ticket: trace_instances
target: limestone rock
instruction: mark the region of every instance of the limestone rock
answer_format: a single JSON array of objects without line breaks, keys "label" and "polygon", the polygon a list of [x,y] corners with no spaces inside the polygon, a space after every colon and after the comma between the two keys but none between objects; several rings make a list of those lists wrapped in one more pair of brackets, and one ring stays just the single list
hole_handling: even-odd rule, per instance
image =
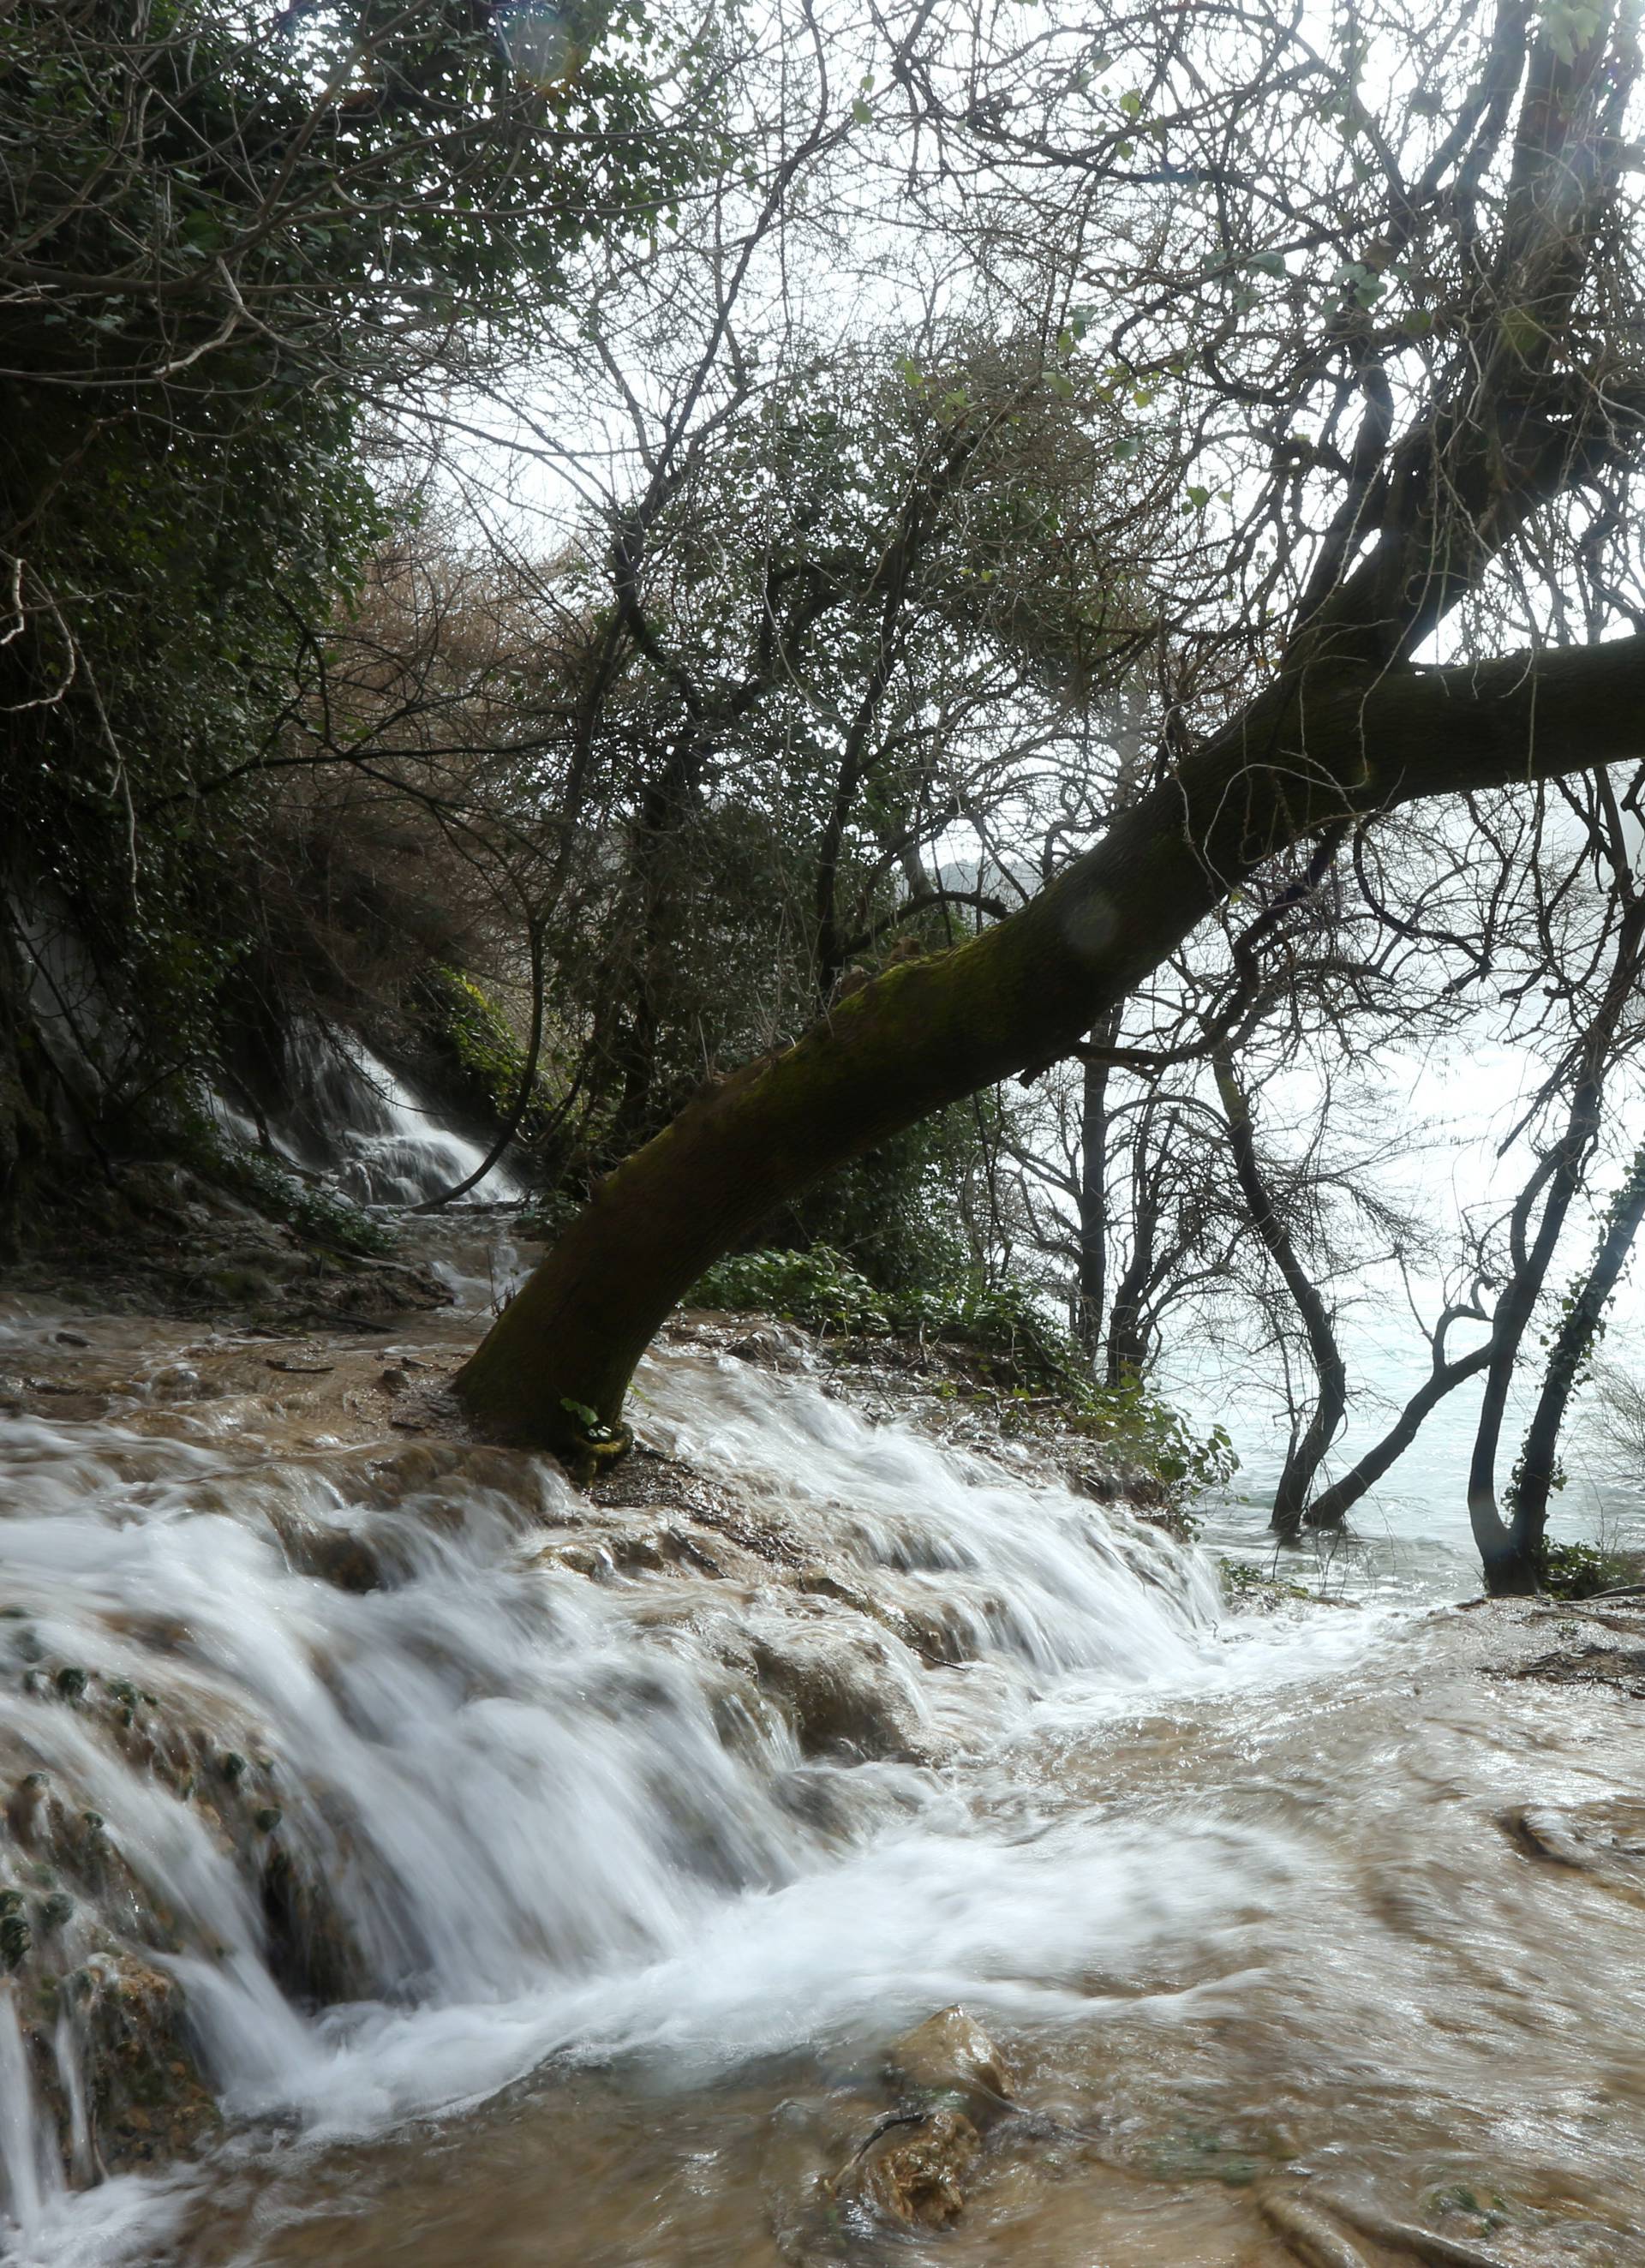
[{"label": "limestone rock", "polygon": [[1645,1802],[1621,1798],[1567,1808],[1534,1805],[1506,1814],[1502,1823],[1536,1855],[1645,1893]]},{"label": "limestone rock", "polygon": [[868,1758],[902,1757],[916,1752],[922,1727],[916,1700],[899,1673],[889,1649],[870,1635],[856,1634],[853,1643],[845,1643],[835,1627],[777,1623],[774,1618],[756,1633],[752,1651],[753,1671],[760,1688],[780,1702],[794,1724],[800,1746],[808,1756],[847,1752]]},{"label": "limestone rock", "polygon": [[1010,2103],[1013,2078],[1009,2065],[984,2029],[958,2003],[938,2012],[893,2044],[887,2059],[888,2074],[894,2083],[918,2095],[949,2095],[959,2098],[972,2120],[983,2124]]},{"label": "limestone rock", "polygon": [[975,2125],[961,2111],[939,2108],[926,2114],[907,2114],[881,2127],[851,2160],[834,2183],[835,2196],[880,2220],[907,2228],[944,2228],[958,2218],[965,2205],[966,2185],[980,2155],[982,2144]]},{"label": "limestone rock", "polygon": [[726,1351],[739,1359],[778,1371],[792,1371],[808,1366],[806,1342],[798,1332],[772,1319],[761,1319],[754,1327],[731,1342]]}]

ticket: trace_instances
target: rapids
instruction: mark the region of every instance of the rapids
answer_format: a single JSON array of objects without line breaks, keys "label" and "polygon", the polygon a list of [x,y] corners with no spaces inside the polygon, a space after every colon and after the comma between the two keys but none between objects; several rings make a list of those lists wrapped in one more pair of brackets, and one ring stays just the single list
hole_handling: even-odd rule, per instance
[{"label": "rapids", "polygon": [[[1639,1794],[1645,1715],[1628,1693],[1487,1675],[1588,1624],[1520,1606],[1462,1613],[1413,1600],[1230,1616],[1208,1560],[1062,1484],[850,1407],[811,1353],[773,1372],[686,1324],[646,1362],[635,1408],[642,1454],[591,1502],[544,1460],[444,1440],[422,1394],[471,1342],[510,1253],[475,1220],[423,1232],[459,1302],[381,1335],[272,1341],[114,1316],[13,1312],[0,1334],[0,1759],[8,1800],[0,1874],[33,1938],[0,1986],[0,2257],[31,2266],[525,2268],[944,2259],[1052,2268],[1252,2268],[1295,2261],[1257,2207],[1263,2179],[1336,2182],[1519,2262],[1645,2262],[1645,1986],[1639,1906],[1627,1887],[1532,1858],[1498,1823],[1508,1808]],[[888,2109],[881,2064],[898,2034],[956,2000],[983,2020],[1016,2067],[1015,2100],[952,2230],[878,2236],[830,2204],[830,2177]],[[117,1988],[165,2014],[178,2088],[109,2108],[102,2065]],[[174,2113],[197,2154],[173,2163],[164,2134]]]}]

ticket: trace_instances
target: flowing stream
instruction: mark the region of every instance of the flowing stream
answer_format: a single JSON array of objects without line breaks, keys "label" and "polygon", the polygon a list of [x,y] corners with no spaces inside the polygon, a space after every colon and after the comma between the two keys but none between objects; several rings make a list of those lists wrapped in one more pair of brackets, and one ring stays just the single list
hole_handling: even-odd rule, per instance
[{"label": "flowing stream", "polygon": [[[0,1327],[11,1416],[0,1420],[0,1922],[30,1939],[0,1989],[0,2257],[37,2268],[621,2268],[943,2260],[1067,2268],[1252,2268],[1295,2262],[1259,2210],[1264,2181],[1346,2184],[1521,2264],[1645,2262],[1645,1913],[1628,1881],[1535,1859],[1498,1823],[1511,1808],[1638,1800],[1645,1704],[1614,1686],[1551,1687],[1489,1674],[1587,1630],[1531,1608],[1465,1613],[1384,1591],[1356,1606],[1230,1616],[1208,1559],[1038,1472],[852,1408],[812,1356],[770,1369],[709,1329],[681,1328],[644,1365],[636,1407],[642,1453],[593,1503],[543,1460],[451,1440],[422,1397],[483,1324],[483,1299],[512,1259],[493,1219],[425,1231],[459,1304],[382,1334],[270,1341],[126,1317],[14,1312]],[[837,2203],[839,2169],[894,2110],[884,2060],[898,2035],[956,2001],[983,2022],[1012,2066],[1011,2097],[951,2228],[878,2231]]]}]

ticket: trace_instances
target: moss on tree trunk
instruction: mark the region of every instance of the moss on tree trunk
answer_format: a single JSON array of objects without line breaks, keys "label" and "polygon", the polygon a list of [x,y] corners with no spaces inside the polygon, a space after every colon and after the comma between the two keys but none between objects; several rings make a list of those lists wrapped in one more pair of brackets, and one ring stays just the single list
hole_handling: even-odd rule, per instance
[{"label": "moss on tree trunk", "polygon": [[700,1094],[664,1131],[614,1170],[496,1324],[457,1381],[461,1400],[488,1426],[510,1436],[565,1449],[586,1444],[588,1419],[616,1427],[634,1366],[660,1325],[702,1271],[781,1203],[819,1175],[944,1105],[1017,1071],[1035,1072],[1068,1052],[1104,1012],[1126,996],[1234,887],[1286,845],[1335,821],[1403,802],[1639,757],[1645,750],[1645,636],[1583,650],[1456,670],[1317,671],[1289,681],[1195,752],[1016,916],[951,951],[894,968],[838,1006],[797,1044]]}]

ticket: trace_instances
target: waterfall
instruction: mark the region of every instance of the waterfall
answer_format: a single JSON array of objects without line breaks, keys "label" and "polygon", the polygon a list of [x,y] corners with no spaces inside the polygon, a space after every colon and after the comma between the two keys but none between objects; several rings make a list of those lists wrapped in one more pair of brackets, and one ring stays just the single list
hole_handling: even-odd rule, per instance
[{"label": "waterfall", "polygon": [[[362,1205],[394,1207],[415,1206],[468,1179],[487,1154],[479,1145],[444,1124],[436,1104],[371,1049],[358,1035],[341,1034],[305,1020],[293,1026],[285,1039],[286,1106],[266,1120],[267,1136],[276,1155],[302,1168],[324,1172],[343,1195]],[[212,1116],[231,1140],[245,1147],[258,1147],[262,1135],[249,1116],[231,1100],[215,1092],[207,1098]],[[519,1202],[527,1191],[501,1162],[466,1194],[466,1203]]]},{"label": "waterfall", "polygon": [[12,1987],[0,1987],[0,2176],[5,2183],[4,2210],[12,2228],[24,2238],[38,2229],[46,2205],[63,2185],[55,2140],[40,2117]]},{"label": "waterfall", "polygon": [[[118,1992],[176,2016],[226,2115],[348,2134],[484,2096],[554,2057],[634,2053],[701,2066],[825,2036],[874,2007],[914,2012],[959,1990],[1058,2001],[1097,1935],[1112,1949],[1129,1926],[1186,1932],[1279,1880],[1281,1859],[1237,1828],[1189,1832],[1192,1862],[1162,1881],[1157,1845],[1076,1818],[1035,1821],[979,1766],[1032,1716],[1075,1707],[1086,1725],[1148,1697],[1273,1672],[1273,1642],[1221,1626],[1215,1583],[1199,1559],[1123,1514],[831,1400],[819,1383],[677,1344],[642,1366],[634,1408],[659,1500],[603,1507],[578,1495],[547,1459],[398,1436],[351,1447],[269,1400],[270,1368],[236,1342],[177,1353],[162,1327],[98,1418],[0,1419],[0,1756],[13,1833],[0,1866],[31,1903],[38,1957],[84,1979],[93,2012]],[[16,2222],[49,2219],[49,2169],[15,2004],[0,2012],[4,2157]],[[82,2182],[98,2161],[67,2013],[56,2023],[63,2145]],[[1008,1984],[995,1940],[1003,1909],[1038,1935],[1044,1977]],[[385,1355],[337,1347],[326,1361],[381,1368]],[[436,1359],[438,1341],[408,1339],[389,1360]],[[88,2258],[72,2214],[59,2260]]]}]

